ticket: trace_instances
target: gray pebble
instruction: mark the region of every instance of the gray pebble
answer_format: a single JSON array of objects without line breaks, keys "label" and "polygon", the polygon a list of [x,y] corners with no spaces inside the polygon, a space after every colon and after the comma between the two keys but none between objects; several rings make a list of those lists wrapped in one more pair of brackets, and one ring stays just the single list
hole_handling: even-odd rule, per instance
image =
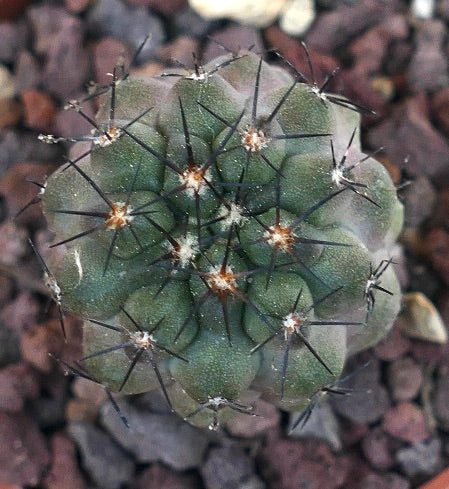
[{"label": "gray pebble", "polygon": [[11,63],[16,61],[18,52],[26,47],[29,35],[26,23],[22,21],[15,22],[0,22],[0,63]]},{"label": "gray pebble", "polygon": [[432,438],[432,439],[412,445],[412,446],[400,449],[396,453],[396,459],[404,473],[409,477],[414,477],[418,475],[429,476],[433,475],[439,471],[442,467],[442,456],[441,458],[442,445],[440,439],[436,437]]},{"label": "gray pebble", "polygon": [[131,428],[126,428],[109,403],[105,404],[101,411],[101,421],[103,425],[109,432],[125,449],[134,454],[138,461],[143,463],[160,461],[176,470],[186,470],[194,468],[201,464],[208,443],[208,439],[203,431],[194,428],[174,414],[159,414],[140,411],[122,401],[120,407]]},{"label": "gray pebble", "polygon": [[83,466],[99,488],[110,489],[119,489],[121,485],[129,481],[133,475],[134,471],[134,463],[122,449],[107,435],[92,424],[83,422],[70,423],[68,430],[81,452]]},{"label": "gray pebble", "polygon": [[133,51],[137,50],[146,36],[150,34],[151,38],[144,46],[139,56],[137,62],[142,63],[148,61],[152,58],[154,52],[165,40],[165,34],[162,23],[156,16],[150,14],[146,8],[142,7],[132,7],[119,0],[99,0],[90,12],[88,16],[88,24],[91,34],[95,37],[110,36],[126,43]]},{"label": "gray pebble", "polygon": [[172,20],[176,28],[176,33],[194,37],[203,37],[219,25],[217,21],[213,21],[205,20],[189,7],[180,10],[173,16]]}]

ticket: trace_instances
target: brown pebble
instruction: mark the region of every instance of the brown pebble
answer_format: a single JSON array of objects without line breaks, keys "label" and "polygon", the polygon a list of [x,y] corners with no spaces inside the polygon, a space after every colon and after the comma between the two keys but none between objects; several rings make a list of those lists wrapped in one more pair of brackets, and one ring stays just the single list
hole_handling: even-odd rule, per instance
[{"label": "brown pebble", "polygon": [[249,416],[246,414],[240,413],[233,417],[226,423],[226,427],[232,436],[246,438],[250,438],[262,435],[269,430],[278,426],[280,419],[280,411],[272,404],[262,400],[255,401],[254,410],[255,416]]},{"label": "brown pebble", "polygon": [[22,91],[21,98],[23,103],[24,117],[25,124],[30,128],[46,132],[50,132],[56,110],[54,102],[47,93],[33,89]]},{"label": "brown pebble", "polygon": [[199,482],[193,474],[180,474],[170,470],[158,464],[155,464],[142,472],[138,478],[137,487],[139,489],[197,489],[199,486]]},{"label": "brown pebble", "polygon": [[179,36],[171,42],[163,45],[158,48],[156,52],[157,56],[164,62],[168,63],[169,62],[175,60],[186,66],[191,66],[192,62],[192,53],[197,53],[199,48],[199,42],[196,40],[186,36]]},{"label": "brown pebble", "polygon": [[13,19],[21,14],[25,8],[30,2],[32,0],[0,0],[0,21]]},{"label": "brown pebble", "polygon": [[5,127],[14,125],[18,123],[20,119],[22,110],[21,111],[21,106],[18,102],[11,98],[2,98],[0,101],[0,130]]},{"label": "brown pebble", "polygon": [[393,328],[387,336],[387,337],[380,341],[374,348],[374,353],[380,360],[387,361],[392,361],[401,357],[410,350],[411,344],[410,340],[404,337],[401,332],[399,326],[396,322]]},{"label": "brown pebble", "polygon": [[95,72],[95,81],[100,86],[109,84],[112,80],[111,74],[119,60],[123,59],[124,65],[127,67],[130,61],[130,53],[128,47],[120,41],[110,37],[104,37],[93,46],[93,60]]},{"label": "brown pebble", "polygon": [[68,11],[72,12],[73,13],[79,13],[85,10],[89,5],[93,3],[93,0],[65,0],[65,5]]},{"label": "brown pebble", "polygon": [[30,399],[35,399],[40,394],[38,377],[34,371],[28,366],[22,363],[18,363],[6,367],[0,370],[0,410],[11,412],[19,412],[23,407],[25,400]]},{"label": "brown pebble", "polygon": [[370,463],[372,467],[382,470],[390,468],[395,463],[391,453],[391,448],[389,438],[380,427],[374,427],[364,438],[362,442],[362,449],[365,456]]},{"label": "brown pebble", "polygon": [[430,432],[427,426],[423,410],[416,404],[409,402],[404,402],[394,407],[387,412],[382,423],[382,427],[386,433],[396,438],[413,444],[424,440],[429,437]]},{"label": "brown pebble", "polygon": [[432,116],[436,123],[439,129],[449,138],[449,87],[445,87],[440,90],[433,95],[431,102]]}]

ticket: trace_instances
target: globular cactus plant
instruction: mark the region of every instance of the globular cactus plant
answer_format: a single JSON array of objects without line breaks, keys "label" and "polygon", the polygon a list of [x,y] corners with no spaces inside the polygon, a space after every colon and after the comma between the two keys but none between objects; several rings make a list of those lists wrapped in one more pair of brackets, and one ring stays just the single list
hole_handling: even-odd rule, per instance
[{"label": "globular cactus plant", "polygon": [[[114,75],[95,120],[89,119],[78,101],[69,105],[92,123],[91,148],[53,173],[39,196],[50,228],[55,234],[46,270],[58,307],[83,317],[84,366],[91,376],[111,390],[133,395],[160,387],[170,407],[194,425],[214,427],[237,412],[253,413],[252,403],[259,396],[289,411],[302,409],[313,394],[339,377],[347,356],[376,343],[390,328],[399,308],[400,292],[389,254],[402,225],[402,208],[389,175],[381,164],[361,152],[359,139],[361,107],[312,83],[302,83],[299,72],[292,74],[249,51],[224,56],[191,71],[183,70],[144,80]],[[54,142],[53,136],[42,136],[43,141]]]}]

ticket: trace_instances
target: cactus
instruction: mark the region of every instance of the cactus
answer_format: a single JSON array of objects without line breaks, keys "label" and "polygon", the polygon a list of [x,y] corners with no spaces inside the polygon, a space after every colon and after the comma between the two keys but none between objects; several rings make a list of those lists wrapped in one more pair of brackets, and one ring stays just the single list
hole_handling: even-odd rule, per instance
[{"label": "cactus", "polygon": [[[288,411],[303,409],[311,396],[340,377],[347,356],[375,344],[390,328],[399,308],[400,292],[389,254],[402,225],[402,207],[388,173],[380,163],[360,150],[360,113],[366,110],[340,96],[327,94],[315,81],[303,82],[299,73],[266,63],[261,57],[249,51],[227,54],[202,67],[195,64],[194,70],[175,70],[150,79],[134,79],[116,70],[94,121],[82,110],[82,102],[73,101],[68,104],[93,125],[90,149],[63,166],[50,177],[38,196],[50,228],[56,234],[44,268],[59,309],[83,317],[84,367],[89,376],[113,391],[134,395],[160,387],[170,408],[194,425],[214,427],[239,412],[254,414],[252,404],[259,396]],[[41,136],[46,143],[59,140],[51,136]]]}]

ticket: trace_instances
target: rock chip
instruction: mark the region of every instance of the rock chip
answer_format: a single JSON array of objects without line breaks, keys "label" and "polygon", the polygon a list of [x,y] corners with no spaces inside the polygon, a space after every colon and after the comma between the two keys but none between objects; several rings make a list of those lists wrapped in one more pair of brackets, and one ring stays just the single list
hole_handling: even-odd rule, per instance
[{"label": "rock chip", "polygon": [[437,125],[442,132],[449,138],[449,87],[446,87],[433,94],[431,101],[431,105],[432,115]]},{"label": "rock chip", "polygon": [[387,473],[383,474],[375,473],[369,473],[354,485],[355,486],[351,485],[349,489],[410,489],[411,487],[409,481],[395,473]]},{"label": "rock chip", "polygon": [[442,467],[442,456],[441,458],[442,445],[440,439],[436,437],[435,437],[423,442],[414,444],[413,446],[400,449],[396,452],[396,459],[404,473],[409,477],[414,477],[419,475],[428,477],[436,474]]},{"label": "rock chip", "polygon": [[397,320],[392,329],[385,338],[378,343],[374,348],[374,352],[377,358],[386,361],[392,361],[401,357],[409,351],[412,343],[402,333]]},{"label": "rock chip", "polygon": [[0,0],[0,21],[13,19],[21,14],[22,12],[30,2],[32,0]]},{"label": "rock chip", "polygon": [[179,10],[173,15],[172,21],[176,30],[180,35],[184,35],[196,38],[203,38],[210,32],[220,25],[217,21],[206,20],[189,7],[187,6]]},{"label": "rock chip", "polygon": [[51,46],[48,48],[46,60],[43,70],[42,77],[42,83],[47,90],[64,101],[74,96],[83,86],[87,79],[89,67],[88,58],[82,46],[84,33],[82,23],[78,18],[66,15],[61,22],[60,28],[54,37]]},{"label": "rock chip", "polygon": [[36,324],[37,315],[40,313],[40,305],[38,300],[29,292],[22,292],[0,312],[0,318],[5,326],[10,328],[21,334],[24,331]]},{"label": "rock chip", "polygon": [[447,86],[449,81],[447,53],[444,52],[444,40],[446,36],[446,28],[444,24],[441,20],[433,19],[428,19],[419,24],[415,36],[415,48],[410,61],[407,72],[407,80],[410,87],[415,93],[426,91],[434,91]]},{"label": "rock chip", "polygon": [[404,209],[404,226],[407,226],[417,228],[433,213],[437,200],[437,195],[433,186],[427,177],[422,176],[413,180],[401,193],[403,197]]},{"label": "rock chip", "polygon": [[[8,365],[20,361],[19,336],[15,330],[8,328],[0,321],[0,369]],[[0,276],[0,290],[5,291],[9,286],[7,277]],[[0,308],[3,304],[0,300]]]},{"label": "rock chip", "polygon": [[449,431],[449,372],[447,366],[440,369],[436,387],[435,402],[435,413],[438,420],[441,426],[444,430]]},{"label": "rock chip", "polygon": [[179,474],[169,470],[163,466],[158,464],[153,464],[142,472],[139,477],[137,483],[137,489],[196,489],[201,486],[198,478],[192,474]]},{"label": "rock chip", "polygon": [[102,431],[90,423],[80,422],[73,422],[69,424],[68,430],[80,450],[82,459],[82,464],[85,469],[99,488],[106,489],[119,489],[123,485],[129,482],[134,472],[134,464],[127,454],[108,436]]},{"label": "rock chip", "polygon": [[18,54],[14,72],[15,78],[15,88],[17,93],[20,93],[26,90],[35,88],[39,84],[41,76],[39,63],[33,55],[28,50],[22,50]]},{"label": "rock chip", "polygon": [[21,21],[11,22],[5,21],[0,23],[0,63],[14,63],[17,59],[17,53],[26,47],[29,35],[28,28],[25,22],[22,19]]},{"label": "rock chip", "polygon": [[317,489],[336,489],[344,486],[349,472],[349,460],[342,456],[338,457],[333,454],[327,444],[311,440],[303,441],[286,440],[275,436],[269,436],[267,444],[258,452],[258,463],[264,477],[269,483],[271,487],[278,489],[296,489],[300,488]]},{"label": "rock chip", "polygon": [[272,404],[262,400],[257,400],[254,404],[254,411],[257,416],[249,416],[243,413],[239,413],[232,417],[226,424],[226,429],[230,432],[232,436],[244,438],[251,438],[263,435],[268,431],[278,426],[280,419],[280,411]]},{"label": "rock chip", "polygon": [[199,46],[199,42],[196,40],[186,36],[179,36],[170,43],[162,45],[157,50],[157,56],[162,61],[169,64],[174,62],[175,60],[188,67],[192,66],[193,59],[192,58],[192,53],[198,53]]},{"label": "rock chip", "polygon": [[20,486],[36,486],[39,482],[42,474],[45,470],[49,461],[49,454],[46,446],[45,439],[36,426],[31,416],[23,413],[17,413],[11,414],[0,411],[0,444],[4,449],[0,450],[0,479],[3,483]]},{"label": "rock chip", "polygon": [[158,414],[139,411],[123,401],[119,405],[131,428],[126,428],[110,404],[105,404],[101,411],[101,422],[113,437],[128,451],[134,454],[137,460],[142,463],[155,462],[159,461],[176,470],[186,470],[198,467],[201,463],[208,444],[208,439],[205,432],[192,427],[178,416],[171,414]]},{"label": "rock chip", "polygon": [[362,442],[362,449],[365,456],[370,463],[372,467],[382,470],[388,469],[394,465],[394,460],[392,455],[391,444],[387,435],[380,427],[375,427],[365,436]]},{"label": "rock chip", "polygon": [[52,436],[51,441],[52,463],[49,471],[42,483],[43,489],[86,489],[86,483],[78,467],[76,452],[73,442],[68,438],[66,434],[60,432]]},{"label": "rock chip", "polygon": [[109,84],[112,80],[111,74],[118,61],[123,61],[125,68],[129,65],[131,57],[128,47],[122,42],[111,37],[104,37],[93,45],[93,61],[95,73],[95,82],[100,86]]},{"label": "rock chip", "polygon": [[134,7],[126,6],[125,3],[119,0],[99,0],[89,12],[87,20],[90,31],[94,37],[104,37],[108,36],[117,39],[126,43],[133,52],[137,50],[148,34],[150,33],[151,37],[144,46],[138,57],[138,62],[142,63],[151,59],[155,50],[164,42],[165,34],[162,23],[156,16],[152,15],[143,7]]},{"label": "rock chip", "polygon": [[54,119],[56,110],[54,102],[48,94],[42,91],[31,89],[22,91],[21,96],[23,105],[25,125],[30,128],[46,132],[50,132]]},{"label": "rock chip", "polygon": [[201,474],[207,489],[223,489],[221,488],[237,489],[252,477],[255,471],[254,462],[243,449],[236,446],[221,447],[213,448],[209,451],[207,459],[200,469]]},{"label": "rock chip", "polygon": [[395,164],[407,170],[412,176],[427,176],[439,188],[444,187],[449,181],[449,144],[441,134],[435,130],[429,121],[428,112],[428,102],[425,94],[418,94],[393,107],[391,116],[379,125],[371,129],[368,135],[368,143],[373,147],[384,147],[387,155]]},{"label": "rock chip", "polygon": [[39,394],[39,381],[35,372],[28,366],[22,363],[10,365],[0,370],[0,390],[1,394],[0,401],[0,411],[17,412],[21,411],[26,400],[36,398]]},{"label": "rock chip", "polygon": [[411,400],[417,396],[420,390],[423,379],[422,367],[410,357],[404,357],[393,362],[388,366],[387,377],[391,396],[394,401],[407,401]]},{"label": "rock chip", "polygon": [[416,404],[409,402],[403,402],[390,409],[386,414],[382,422],[382,427],[384,431],[393,437],[406,442],[412,443],[417,443],[422,441],[429,437],[430,433],[429,429],[427,426],[425,416],[423,410]]}]

